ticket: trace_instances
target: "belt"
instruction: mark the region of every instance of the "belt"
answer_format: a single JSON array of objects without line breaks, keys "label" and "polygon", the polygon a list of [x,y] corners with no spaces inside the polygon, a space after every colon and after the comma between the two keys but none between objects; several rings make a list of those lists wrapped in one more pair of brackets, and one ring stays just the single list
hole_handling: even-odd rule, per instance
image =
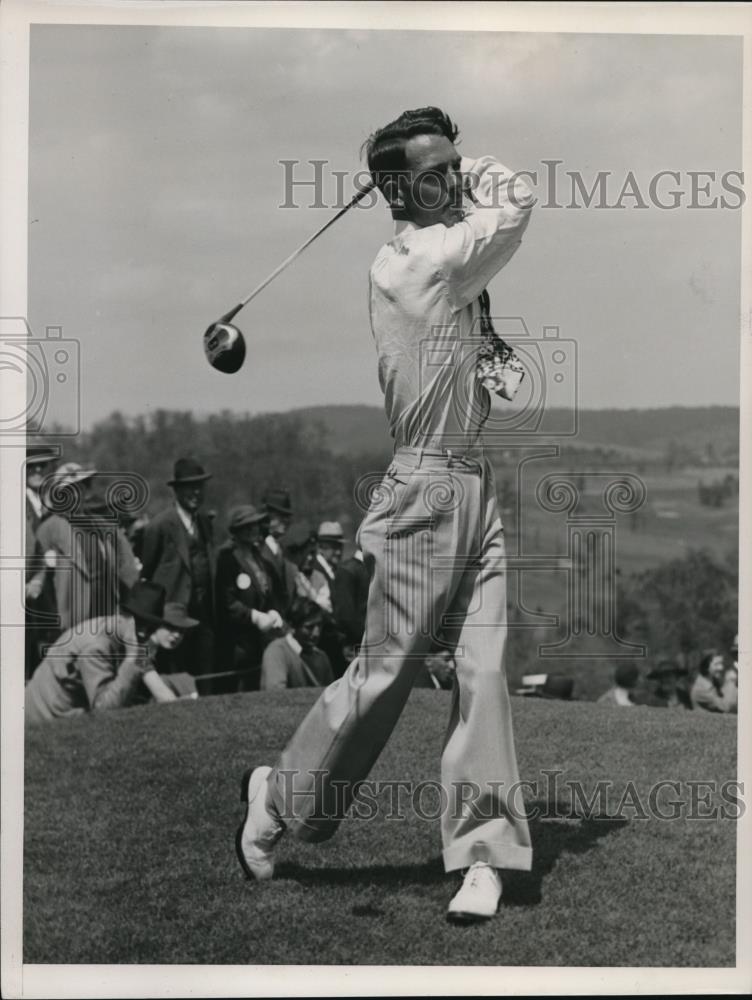
[{"label": "belt", "polygon": [[446,468],[478,474],[483,472],[485,461],[483,452],[477,449],[472,452],[458,453],[451,449],[430,449],[407,446],[400,446],[395,450],[394,457],[395,461],[403,460],[412,467],[417,468],[423,467],[430,468]]}]

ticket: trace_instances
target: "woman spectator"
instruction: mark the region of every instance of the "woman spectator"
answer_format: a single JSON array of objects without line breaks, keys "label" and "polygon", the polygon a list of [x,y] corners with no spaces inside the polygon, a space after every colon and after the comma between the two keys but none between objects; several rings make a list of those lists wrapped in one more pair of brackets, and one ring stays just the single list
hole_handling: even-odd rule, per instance
[{"label": "woman spectator", "polygon": [[[272,583],[260,555],[260,547],[263,541],[262,525],[266,517],[251,505],[243,505],[233,509],[230,515],[229,528],[231,538],[218,552],[216,576],[216,609],[220,652],[219,661],[228,670],[238,670],[244,673],[239,685],[234,680],[222,686],[227,690],[258,690],[262,655],[269,635],[283,626],[282,617],[272,606]],[[221,693],[216,687],[214,693]]]},{"label": "woman spectator", "polygon": [[725,670],[723,656],[714,649],[705,652],[700,663],[698,673],[691,690],[691,699],[694,707],[708,711],[722,713],[737,713],[738,697],[737,685],[731,674]]}]

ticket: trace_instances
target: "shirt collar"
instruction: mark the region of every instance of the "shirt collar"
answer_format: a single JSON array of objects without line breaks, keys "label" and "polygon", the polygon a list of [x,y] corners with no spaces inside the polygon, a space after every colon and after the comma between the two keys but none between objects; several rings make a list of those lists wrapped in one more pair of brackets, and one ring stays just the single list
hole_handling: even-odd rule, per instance
[{"label": "shirt collar", "polygon": [[353,554],[353,557],[357,560],[362,563],[364,562],[364,556],[362,550],[358,548]]},{"label": "shirt collar", "polygon": [[280,546],[277,540],[274,536],[270,534],[266,537],[265,541],[267,546],[272,552],[275,555],[279,555],[281,550]]},{"label": "shirt collar", "polygon": [[43,512],[43,505],[38,493],[27,486],[26,493],[27,497],[34,510],[37,517],[41,517]]},{"label": "shirt collar", "polygon": [[194,528],[194,519],[180,504],[176,502],[176,508],[181,521],[186,529],[191,534],[193,534]]},{"label": "shirt collar", "polygon": [[409,220],[403,219],[395,220],[395,236],[399,236],[405,234],[415,231],[418,227],[414,223]]},{"label": "shirt collar", "polygon": [[288,632],[285,636],[285,640],[293,651],[299,656],[302,652],[302,647],[295,637],[292,632]]},{"label": "shirt collar", "polygon": [[316,558],[321,567],[324,569],[326,575],[331,579],[335,576],[334,572],[332,568],[328,562],[322,554],[318,553]]}]

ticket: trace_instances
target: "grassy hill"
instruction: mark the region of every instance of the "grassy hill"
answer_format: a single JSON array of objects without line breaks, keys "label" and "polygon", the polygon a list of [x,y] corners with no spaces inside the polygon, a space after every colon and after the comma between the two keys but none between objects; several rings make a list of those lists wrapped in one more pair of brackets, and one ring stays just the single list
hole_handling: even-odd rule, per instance
[{"label": "grassy hill", "polygon": [[[248,694],[134,709],[60,722],[27,732],[24,882],[24,961],[28,963],[167,963],[728,966],[735,962],[735,823],[731,820],[639,818],[629,807],[613,815],[630,780],[645,803],[658,779],[681,781],[678,799],[689,805],[688,779],[720,782],[735,777],[736,719],[642,708],[625,711],[589,704],[515,700],[515,730],[522,778],[538,784],[527,806],[548,812],[530,821],[536,862],[531,873],[509,873],[500,915],[482,927],[458,928],[446,923],[443,914],[457,879],[443,875],[437,820],[427,821],[408,808],[405,819],[347,820],[334,840],[319,847],[283,840],[277,879],[261,886],[243,881],[233,850],[233,833],[239,820],[238,777],[247,763],[272,761],[309,707],[316,692],[303,690],[274,694]],[[448,693],[416,690],[372,777],[380,781],[436,779]],[[588,816],[574,806],[566,782],[581,781],[590,797],[599,779],[613,782],[605,817]],[[561,770],[557,790],[546,784],[543,769]]]},{"label": "grassy hill", "polygon": [[[620,410],[614,409],[582,410],[579,415],[579,433],[574,439],[565,439],[566,446],[587,447],[606,447],[631,451],[648,456],[662,456],[672,441],[679,447],[704,450],[711,443],[719,455],[739,449],[739,407],[693,407],[678,407]],[[324,405],[295,410],[308,421],[321,421],[327,431],[326,445],[336,453],[342,454],[390,452],[391,446],[386,418],[382,407],[359,405]],[[571,418],[569,411],[552,409],[547,415],[552,428],[568,426]]]}]

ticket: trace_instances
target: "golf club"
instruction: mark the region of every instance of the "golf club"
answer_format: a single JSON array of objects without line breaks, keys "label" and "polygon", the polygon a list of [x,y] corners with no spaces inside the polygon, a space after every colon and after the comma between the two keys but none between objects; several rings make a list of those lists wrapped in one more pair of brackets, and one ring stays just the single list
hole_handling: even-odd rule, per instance
[{"label": "golf club", "polygon": [[216,322],[210,325],[204,334],[204,351],[209,362],[215,369],[228,374],[236,373],[244,363],[246,352],[245,340],[241,331],[231,322],[238,312],[243,308],[265,288],[312,243],[351,208],[373,190],[375,185],[370,183],[356,194],[347,205],[339,211],[290,255],[246,297]]}]

